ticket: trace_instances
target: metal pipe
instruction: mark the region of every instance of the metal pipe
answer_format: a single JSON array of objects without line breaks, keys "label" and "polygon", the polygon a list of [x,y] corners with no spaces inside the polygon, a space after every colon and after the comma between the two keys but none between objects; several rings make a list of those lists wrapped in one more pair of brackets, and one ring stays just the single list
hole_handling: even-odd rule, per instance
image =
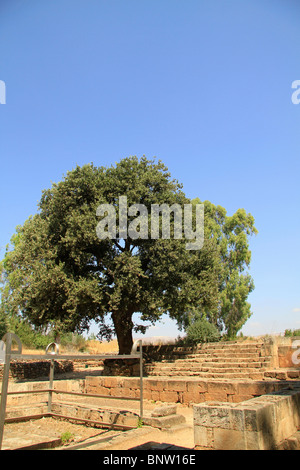
[{"label": "metal pipe", "polygon": [[142,340],[139,341],[140,353],[140,418],[142,421],[143,417],[143,357],[142,344]]},{"label": "metal pipe", "polygon": [[51,393],[71,395],[77,396],[97,398],[114,399],[121,400],[125,400],[123,399],[134,401],[139,401],[140,399],[141,398],[127,397],[126,398],[119,396],[113,396],[107,395],[93,394],[78,392],[61,390],[59,389],[54,389],[46,388],[48,389],[35,390],[17,391],[7,392],[7,395],[17,395],[32,394],[47,393],[51,392]]},{"label": "metal pipe", "polygon": [[54,360],[52,359],[50,363],[49,383],[48,403],[48,412],[51,412],[52,404],[52,393],[54,377]]},{"label": "metal pipe", "polygon": [[3,375],[1,393],[0,417],[0,450],[2,449],[2,445],[4,429],[5,418],[6,410],[7,397],[8,385],[10,365],[11,354],[12,336],[10,333],[7,333],[2,340],[5,341],[6,346],[5,351],[5,355]]},{"label": "metal pipe", "polygon": [[58,389],[54,389],[53,388],[52,393],[61,394],[65,394],[69,395],[80,396],[84,398],[88,397],[97,398],[114,399],[121,400],[138,401],[141,399],[139,398],[129,397],[123,398],[125,397],[107,395],[93,394],[77,392],[60,390]]},{"label": "metal pipe", "polygon": [[49,360],[53,359],[62,360],[76,360],[81,361],[86,360],[103,359],[101,360],[110,359],[139,359],[140,355],[139,354],[121,355],[89,355],[85,354],[79,355],[53,354],[43,354],[45,355],[37,354],[20,354],[16,353],[16,354],[12,352],[14,360],[35,360],[33,359],[40,360]]}]

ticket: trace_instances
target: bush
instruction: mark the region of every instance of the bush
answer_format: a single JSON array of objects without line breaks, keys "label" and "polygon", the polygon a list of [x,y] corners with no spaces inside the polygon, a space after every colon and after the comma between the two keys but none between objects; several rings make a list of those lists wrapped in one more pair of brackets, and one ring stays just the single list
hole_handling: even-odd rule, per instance
[{"label": "bush", "polygon": [[51,343],[54,342],[54,334],[52,333],[47,335],[38,333],[36,333],[33,339],[33,346],[35,347],[33,348],[46,350],[47,346]]},{"label": "bush", "polygon": [[186,341],[191,344],[195,344],[209,342],[215,342],[220,340],[221,336],[219,331],[216,326],[206,320],[207,319],[200,318],[194,321],[187,329]]},{"label": "bush", "polygon": [[34,344],[34,337],[35,335],[33,330],[31,326],[25,321],[17,319],[11,319],[9,330],[10,331],[16,334],[20,339],[23,346],[30,347],[34,347],[33,342]]},{"label": "bush", "polygon": [[10,320],[9,331],[14,333],[20,338],[22,345],[28,348],[35,349],[41,349],[45,350],[49,343],[54,342],[54,335],[52,332],[48,334],[44,334],[38,331],[34,330],[30,323],[25,320],[17,319],[15,318]]},{"label": "bush", "polygon": [[61,440],[63,445],[64,445],[72,441],[74,441],[74,437],[75,437],[73,433],[69,431],[64,432],[61,436]]},{"label": "bush", "polygon": [[78,351],[83,352],[86,348],[86,342],[85,338],[81,335],[69,332],[70,333],[66,333],[62,334],[60,344],[68,350],[73,351]]},{"label": "bush", "polygon": [[[45,350],[50,343],[55,342],[55,332],[53,330],[46,334],[33,327],[27,320],[17,317],[11,317],[7,326],[4,320],[2,323],[0,315],[0,334],[2,333],[1,339],[4,334],[8,331],[16,334],[20,339],[23,346],[32,349],[40,349]],[[66,350],[83,352],[86,348],[86,341],[84,337],[78,334],[69,332],[60,334],[60,343]]]},{"label": "bush", "polygon": [[284,335],[286,337],[300,336],[300,330],[298,329],[294,330],[286,329]]},{"label": "bush", "polygon": [[8,330],[8,322],[6,317],[0,312],[0,341],[2,338]]}]

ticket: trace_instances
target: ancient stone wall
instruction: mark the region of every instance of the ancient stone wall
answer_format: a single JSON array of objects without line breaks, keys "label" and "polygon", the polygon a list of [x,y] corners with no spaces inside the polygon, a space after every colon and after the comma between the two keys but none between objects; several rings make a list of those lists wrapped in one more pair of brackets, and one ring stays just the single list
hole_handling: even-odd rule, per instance
[{"label": "ancient stone wall", "polygon": [[[11,361],[10,366],[10,377],[20,380],[25,379],[33,379],[41,377],[48,376],[50,369],[50,360],[40,361]],[[54,373],[64,373],[73,371],[73,362],[64,360],[62,361],[58,361],[54,360]],[[0,379],[3,375],[3,364],[0,367]]]},{"label": "ancient stone wall", "polygon": [[264,395],[238,404],[210,402],[194,405],[194,438],[196,448],[220,450],[273,450],[278,449],[283,441],[291,436],[300,428],[300,390],[293,389]]},{"label": "ancient stone wall", "polygon": [[[288,386],[287,382],[276,381],[242,382],[214,381],[184,378],[185,379],[155,378],[148,377],[143,379],[143,395],[145,400],[158,401],[170,403],[181,403],[185,404],[200,403],[212,400],[237,403],[268,393],[279,391]],[[86,377],[85,384],[85,389],[86,393],[92,393],[109,396],[117,396],[139,398],[140,394],[140,379],[132,377],[107,377]]]}]

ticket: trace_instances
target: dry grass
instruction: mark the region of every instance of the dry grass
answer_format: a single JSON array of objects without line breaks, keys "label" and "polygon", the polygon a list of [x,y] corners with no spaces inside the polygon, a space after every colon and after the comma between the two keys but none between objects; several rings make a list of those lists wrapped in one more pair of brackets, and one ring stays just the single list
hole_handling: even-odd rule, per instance
[{"label": "dry grass", "polygon": [[108,342],[102,342],[95,340],[89,340],[87,343],[87,349],[89,353],[94,354],[100,354],[115,353],[117,354],[119,349],[117,340],[115,340]]},{"label": "dry grass", "polygon": [[22,348],[22,354],[28,354],[37,355],[41,355],[45,354],[45,350],[43,349],[31,349],[24,346]]},{"label": "dry grass", "polygon": [[[85,353],[94,354],[105,354],[114,353],[118,354],[118,344],[116,339],[110,342],[102,342],[95,340],[90,340],[86,342],[86,349]],[[41,349],[33,349],[27,348],[23,345],[22,352],[24,354],[42,355],[45,354],[45,350]],[[59,353],[64,354],[62,353],[69,354],[70,352],[70,348],[65,348],[60,345]],[[73,353],[80,354],[79,352],[74,350]]]}]

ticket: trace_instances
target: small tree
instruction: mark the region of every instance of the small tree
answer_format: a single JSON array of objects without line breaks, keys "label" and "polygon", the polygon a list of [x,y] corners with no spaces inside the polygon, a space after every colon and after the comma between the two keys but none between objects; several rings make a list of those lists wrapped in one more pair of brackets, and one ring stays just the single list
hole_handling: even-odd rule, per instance
[{"label": "small tree", "polygon": [[[252,313],[250,304],[247,302],[247,298],[254,288],[253,280],[247,270],[249,268],[251,259],[251,252],[249,248],[249,237],[257,232],[254,223],[254,218],[243,209],[238,209],[232,216],[228,216],[224,207],[214,205],[208,201],[204,201],[205,211],[205,217],[204,224],[206,240],[213,240],[218,251],[219,263],[218,277],[217,282],[218,286],[219,300],[216,308],[207,310],[205,309],[201,311],[202,316],[212,323],[228,338],[234,338],[238,332],[250,317]],[[193,319],[194,321],[194,316],[187,313],[181,317],[180,322],[181,327],[186,330]],[[200,203],[200,199],[195,199],[193,203]]]}]

